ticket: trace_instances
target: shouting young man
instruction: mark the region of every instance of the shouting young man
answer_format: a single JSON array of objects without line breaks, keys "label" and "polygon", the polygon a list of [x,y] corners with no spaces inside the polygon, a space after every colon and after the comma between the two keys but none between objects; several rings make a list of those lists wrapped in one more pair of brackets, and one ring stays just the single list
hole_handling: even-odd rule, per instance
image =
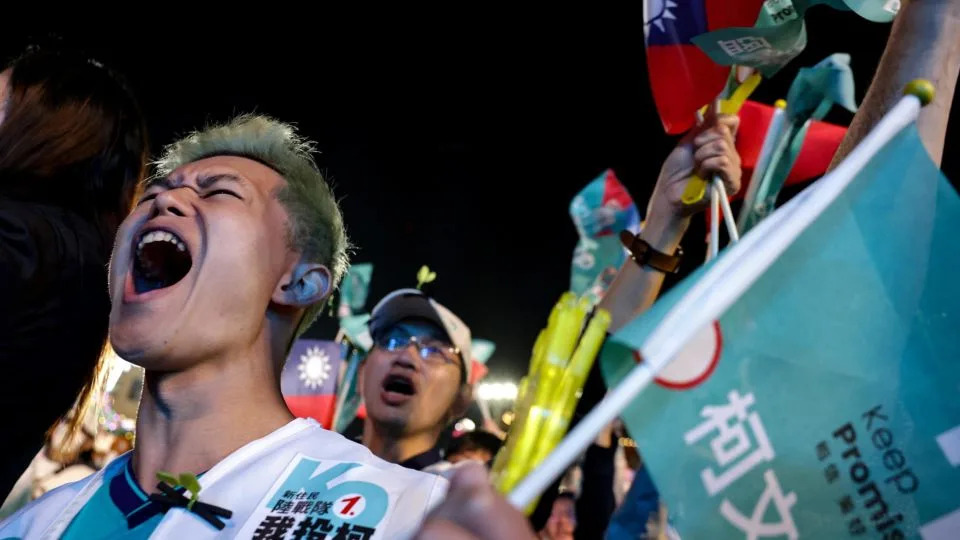
[{"label": "shouting young man", "polygon": [[92,476],[48,493],[0,525],[0,537],[123,538],[394,538],[410,536],[447,488],[444,479],[391,464],[311,420],[293,418],[281,397],[279,378],[284,358],[294,338],[311,323],[347,268],[347,241],[338,204],[311,157],[310,146],[287,125],[260,116],[243,116],[225,125],[198,132],[170,146],[132,214],[120,226],[110,266],[111,343],[119,355],[145,368],[145,383],[137,423],[135,449]]}]

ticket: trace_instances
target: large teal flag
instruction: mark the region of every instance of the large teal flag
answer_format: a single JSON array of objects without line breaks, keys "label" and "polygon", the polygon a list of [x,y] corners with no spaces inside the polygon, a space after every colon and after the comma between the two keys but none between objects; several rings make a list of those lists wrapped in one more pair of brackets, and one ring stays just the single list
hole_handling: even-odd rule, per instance
[{"label": "large teal flag", "polygon": [[[912,125],[890,140],[844,190],[721,317],[698,334],[622,414],[679,532],[686,538],[960,538],[960,199],[924,151]],[[650,333],[709,267],[698,271],[661,299],[646,315],[630,323],[610,339],[601,360],[610,387],[618,383],[634,365],[636,354]]]}]

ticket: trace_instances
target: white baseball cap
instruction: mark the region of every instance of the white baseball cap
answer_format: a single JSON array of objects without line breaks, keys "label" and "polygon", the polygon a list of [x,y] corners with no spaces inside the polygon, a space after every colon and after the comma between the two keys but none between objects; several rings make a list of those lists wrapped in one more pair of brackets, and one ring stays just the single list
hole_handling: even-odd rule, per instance
[{"label": "white baseball cap", "polygon": [[469,327],[451,311],[418,289],[407,288],[394,291],[387,295],[373,308],[369,323],[370,333],[374,336],[378,335],[379,331],[390,327],[404,319],[413,318],[421,318],[433,322],[443,329],[452,343],[459,351],[465,372],[465,380],[470,381],[472,360],[471,351],[471,333]]}]

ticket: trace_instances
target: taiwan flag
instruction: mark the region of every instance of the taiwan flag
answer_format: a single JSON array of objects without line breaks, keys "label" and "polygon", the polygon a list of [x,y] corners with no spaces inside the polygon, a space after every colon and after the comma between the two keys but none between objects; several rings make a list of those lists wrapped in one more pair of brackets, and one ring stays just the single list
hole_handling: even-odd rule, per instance
[{"label": "taiwan flag", "polygon": [[644,28],[648,71],[654,99],[665,130],[670,134],[679,134],[693,127],[697,110],[715,100],[723,89],[731,68],[716,64],[690,40],[706,32],[729,27],[753,27],[762,4],[762,0],[644,0]]},{"label": "taiwan flag", "polygon": [[295,342],[289,354],[281,376],[281,387],[285,402],[292,413],[298,417],[308,417],[316,419],[326,428],[330,428],[335,407],[337,381],[342,357],[342,344],[332,341],[301,339]]}]

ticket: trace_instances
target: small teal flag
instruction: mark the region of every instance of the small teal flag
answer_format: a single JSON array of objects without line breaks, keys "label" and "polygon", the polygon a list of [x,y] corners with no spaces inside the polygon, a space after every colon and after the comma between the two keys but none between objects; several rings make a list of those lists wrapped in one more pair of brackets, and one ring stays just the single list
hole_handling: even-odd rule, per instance
[{"label": "small teal flag", "polygon": [[759,179],[755,190],[751,189],[744,201],[746,214],[740,217],[740,233],[745,233],[773,211],[779,194],[787,179],[799,155],[812,120],[822,120],[834,105],[842,106],[851,112],[856,112],[853,75],[849,65],[850,55],[843,53],[834,53],[811,68],[801,68],[790,87],[787,98],[786,125],[776,140],[773,153]]},{"label": "small teal flag", "polygon": [[771,77],[803,51],[807,43],[807,38],[803,19],[797,19],[773,26],[737,27],[723,28],[694,37],[691,41],[702,50],[716,63],[722,65],[737,65],[753,67],[759,71],[766,77]]},{"label": "small teal flag", "polygon": [[351,265],[348,272],[342,281],[340,288],[340,303],[338,309],[338,318],[347,317],[359,312],[362,312],[366,303],[368,295],[370,283],[372,279],[373,265],[369,263],[361,263]]},{"label": "small teal flag", "polygon": [[579,295],[586,295],[596,302],[604,293],[627,256],[619,238],[619,231],[626,229],[637,231],[639,227],[639,216],[636,206],[626,188],[617,178],[613,170],[608,169],[592,181],[571,200],[569,211],[580,238],[575,248],[572,262],[570,290]]},{"label": "small teal flag", "polygon": [[362,402],[362,398],[357,387],[357,376],[359,368],[365,356],[363,352],[353,347],[348,347],[348,363],[342,380],[337,390],[336,407],[333,422],[332,429],[340,433],[344,432],[355,418],[358,410]]},{"label": "small teal flag", "polygon": [[340,318],[340,329],[350,341],[353,345],[365,354],[372,348],[373,340],[369,330],[368,323],[370,319],[370,315],[366,313],[362,314],[352,315]]},{"label": "small teal flag", "polygon": [[[960,286],[956,271],[960,266],[960,199],[924,151],[915,128],[911,125],[886,144],[833,202],[716,322],[700,332],[622,414],[670,513],[671,523],[684,538],[956,538],[960,527]],[[635,363],[635,351],[677,301],[709,267],[679,284],[647,313],[611,337],[600,360],[610,387],[618,383]]]},{"label": "small teal flag", "polygon": [[496,349],[496,344],[491,341],[483,339],[473,339],[471,345],[471,353],[473,357],[473,360],[482,364],[486,364],[490,357],[492,356]]},{"label": "small teal flag", "polygon": [[890,22],[896,14],[900,6],[900,0],[765,0],[753,27],[729,27],[701,34],[690,40],[700,48],[715,62],[721,65],[738,65],[756,68],[766,77],[771,77],[794,58],[802,52],[807,42],[804,15],[809,8],[821,4],[829,6],[837,10],[852,10],[865,19],[876,22]]}]

